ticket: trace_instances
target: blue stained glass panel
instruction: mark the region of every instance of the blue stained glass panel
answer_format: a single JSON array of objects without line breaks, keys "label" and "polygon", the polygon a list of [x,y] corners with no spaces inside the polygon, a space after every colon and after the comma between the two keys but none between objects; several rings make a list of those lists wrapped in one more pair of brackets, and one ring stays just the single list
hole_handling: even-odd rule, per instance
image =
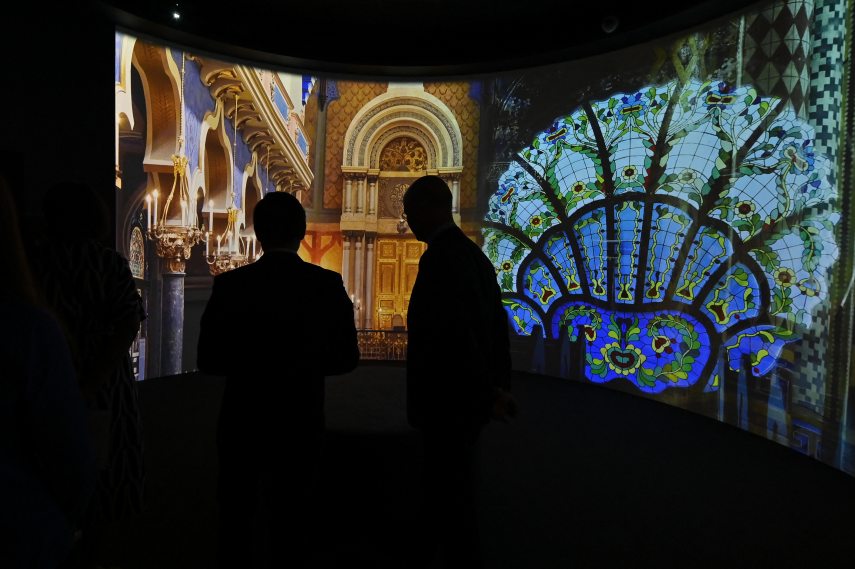
[{"label": "blue stained glass panel", "polygon": [[562,327],[567,329],[572,340],[583,334],[586,341],[586,367],[588,379],[600,384],[622,378],[631,382],[644,392],[657,393],[669,387],[687,387],[697,382],[703,375],[710,360],[710,335],[705,326],[688,314],[669,311],[638,313],[631,311],[613,311],[578,302],[572,302],[557,311],[551,325],[552,335],[557,336]]},{"label": "blue stained glass panel", "polygon": [[515,332],[519,335],[530,336],[538,325],[545,334],[545,330],[541,317],[528,301],[519,297],[505,297],[502,302]]},{"label": "blue stained glass panel", "polygon": [[490,259],[495,259],[497,263],[495,267],[498,282],[503,293],[516,291],[516,279],[522,260],[531,251],[523,243],[514,237],[495,230],[484,229],[484,250]]},{"label": "blue stained glass panel", "polygon": [[737,324],[741,321],[757,316],[761,307],[761,299],[757,279],[749,268],[740,263],[729,267],[727,271],[703,300],[701,304],[701,311],[710,318],[717,330],[721,332]]},{"label": "blue stained glass panel", "polygon": [[575,235],[579,244],[582,256],[585,260],[584,269],[587,275],[589,286],[589,291],[592,296],[603,299],[607,298],[607,251],[606,214],[604,209],[596,209],[580,217],[573,225]]},{"label": "blue stained glass panel", "polygon": [[546,245],[545,252],[553,262],[553,266],[559,271],[564,279],[564,284],[569,294],[580,294],[582,291],[577,267],[569,240],[565,234],[562,232],[551,237]]},{"label": "blue stained glass panel", "polygon": [[523,273],[523,290],[527,297],[532,300],[534,304],[540,307],[544,312],[549,310],[554,301],[561,296],[561,290],[555,279],[551,273],[549,268],[539,258],[533,258],[528,264]]},{"label": "blue stained glass panel", "polygon": [[614,276],[615,280],[614,287],[616,301],[623,304],[635,302],[636,272],[642,243],[641,236],[643,223],[644,207],[641,202],[633,201],[624,201],[615,205],[615,236],[616,242],[614,246],[616,257]]},{"label": "blue stained glass panel", "polygon": [[647,241],[648,254],[644,280],[642,287],[642,292],[645,303],[660,302],[664,300],[667,287],[671,280],[679,252],[692,222],[686,213],[672,206],[658,203],[653,206],[651,221],[650,236]]},{"label": "blue stained glass panel", "polygon": [[697,295],[705,285],[712,273],[716,271],[722,263],[727,262],[733,253],[733,249],[730,239],[718,230],[708,225],[699,229],[689,250],[675,289],[674,298],[685,303],[691,303],[695,301]]}]

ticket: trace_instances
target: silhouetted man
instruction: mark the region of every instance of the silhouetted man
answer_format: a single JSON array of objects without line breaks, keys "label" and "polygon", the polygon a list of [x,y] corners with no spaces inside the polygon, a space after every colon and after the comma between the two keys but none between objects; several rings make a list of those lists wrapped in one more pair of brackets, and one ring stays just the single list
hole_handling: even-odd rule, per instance
[{"label": "silhouetted man", "polygon": [[447,184],[437,176],[425,176],[415,181],[404,195],[404,214],[415,237],[429,246],[421,258],[408,309],[407,407],[409,423],[424,434],[424,480],[426,507],[425,526],[430,556],[438,542],[446,566],[472,569],[481,566],[475,503],[475,451],[481,429],[491,418],[504,419],[514,413],[514,403],[509,394],[511,366],[506,312],[502,306],[494,268],[482,251],[454,223],[452,215],[452,196]]},{"label": "silhouetted man", "polygon": [[228,376],[218,424],[220,531],[220,568],[251,567],[253,526],[259,515],[259,496],[269,511],[269,527],[273,566],[280,566],[283,558],[300,563],[306,555],[308,517],[324,422],[324,376],[346,373],[356,367],[359,357],[352,305],[339,274],[302,261],[296,253],[306,230],[305,210],[291,194],[274,192],[266,195],[255,207],[253,218],[255,233],[265,253],[257,262],[216,276],[212,294],[202,317],[198,353],[198,368],[207,373]]}]

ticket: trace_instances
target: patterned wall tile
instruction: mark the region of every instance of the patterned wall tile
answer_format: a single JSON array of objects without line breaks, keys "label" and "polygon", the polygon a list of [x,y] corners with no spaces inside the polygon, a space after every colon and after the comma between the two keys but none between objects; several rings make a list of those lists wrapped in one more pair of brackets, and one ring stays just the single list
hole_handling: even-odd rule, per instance
[{"label": "patterned wall tile", "polygon": [[460,203],[462,208],[471,208],[476,205],[477,189],[477,162],[479,143],[480,108],[477,102],[469,96],[470,84],[461,82],[453,83],[426,83],[424,87],[426,92],[437,97],[451,109],[459,126],[463,140],[463,173],[460,183]]},{"label": "patterned wall tile", "polygon": [[341,168],[343,162],[344,140],[348,128],[354,117],[369,101],[386,92],[387,88],[387,83],[373,83],[346,81],[337,82],[340,98],[329,104],[327,114],[324,208],[333,209],[340,209],[342,205],[343,187],[343,179]]},{"label": "patterned wall tile", "polygon": [[744,83],[752,83],[762,94],[777,96],[789,101],[800,117],[805,117],[807,113],[806,101],[809,95],[811,35],[811,25],[814,3],[810,0],[777,0],[766,9],[746,17],[743,49]]}]

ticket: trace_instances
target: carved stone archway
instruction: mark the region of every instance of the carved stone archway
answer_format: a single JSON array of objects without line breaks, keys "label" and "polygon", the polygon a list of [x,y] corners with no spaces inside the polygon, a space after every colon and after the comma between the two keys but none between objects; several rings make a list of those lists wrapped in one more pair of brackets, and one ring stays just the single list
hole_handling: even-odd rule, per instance
[{"label": "carved stone archway", "polygon": [[[358,302],[359,309],[356,314],[357,328],[369,328],[387,320],[376,315],[376,308],[380,308],[376,279],[387,281],[386,271],[394,273],[394,289],[383,302],[391,301],[397,314],[405,314],[417,260],[423,250],[423,244],[416,242],[401,218],[400,196],[413,180],[426,174],[439,175],[447,180],[453,195],[453,214],[459,223],[459,178],[462,171],[463,141],[460,128],[453,113],[442,101],[424,91],[422,84],[392,84],[386,93],[377,97],[364,106],[351,121],[344,139],[342,172],[345,178],[341,225],[343,237],[342,274],[347,290]],[[394,266],[379,265],[375,253],[375,247],[401,252],[392,257]]]}]

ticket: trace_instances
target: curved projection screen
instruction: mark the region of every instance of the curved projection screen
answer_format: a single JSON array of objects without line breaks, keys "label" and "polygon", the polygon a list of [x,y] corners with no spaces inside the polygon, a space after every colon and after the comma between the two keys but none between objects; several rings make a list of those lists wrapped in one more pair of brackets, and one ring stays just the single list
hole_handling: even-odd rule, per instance
[{"label": "curved projection screen", "polygon": [[[453,191],[455,218],[493,263],[509,317],[515,368],[600,384],[666,402],[744,428],[855,474],[850,356],[852,209],[842,185],[852,178],[844,159],[845,107],[851,102],[843,67],[850,15],[844,0],[776,2],[695,32],[580,61],[458,81],[430,79],[396,82],[319,77],[262,69],[117,34],[115,47],[119,245],[128,257],[150,314],[133,349],[138,379],[194,370],[198,324],[214,275],[253,261],[261,252],[252,232],[252,208],[267,191],[289,191],[301,198],[310,225],[299,254],[306,260],[340,272],[352,299],[364,358],[400,359],[405,356],[407,302],[424,245],[415,240],[402,217],[401,195],[415,178],[430,172],[445,177]],[[223,358],[251,358],[254,332],[237,323],[222,332]]]}]

